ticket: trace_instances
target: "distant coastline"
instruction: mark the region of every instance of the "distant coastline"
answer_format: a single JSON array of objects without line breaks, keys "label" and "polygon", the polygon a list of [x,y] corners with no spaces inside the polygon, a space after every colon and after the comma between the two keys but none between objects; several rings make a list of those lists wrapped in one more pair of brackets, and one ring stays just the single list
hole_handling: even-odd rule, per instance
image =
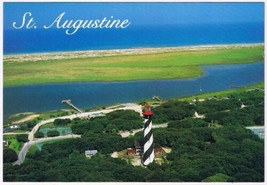
[{"label": "distant coastline", "polygon": [[172,52],[187,51],[193,51],[210,50],[219,49],[236,48],[240,48],[260,46],[264,46],[264,43],[242,43],[238,44],[225,44],[203,45],[182,46],[172,47],[145,47],[125,49],[117,49],[95,50],[75,51],[53,52],[36,53],[14,54],[9,54],[3,55],[3,62],[14,62],[35,61],[54,60],[71,59],[80,58],[103,57],[109,56],[128,55],[133,55],[152,54]]}]

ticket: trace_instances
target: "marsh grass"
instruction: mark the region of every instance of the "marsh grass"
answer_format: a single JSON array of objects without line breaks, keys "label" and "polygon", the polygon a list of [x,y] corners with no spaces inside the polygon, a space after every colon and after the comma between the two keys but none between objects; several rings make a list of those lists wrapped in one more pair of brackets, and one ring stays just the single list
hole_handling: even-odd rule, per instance
[{"label": "marsh grass", "polygon": [[4,86],[9,86],[33,84],[57,83],[74,82],[110,81],[123,81],[146,80],[171,79],[194,78],[202,75],[203,73],[200,66],[205,65],[234,64],[254,62],[263,60],[264,46],[250,46],[252,47],[228,48],[222,48],[210,50],[181,51],[150,54],[128,55],[123,55],[103,57],[54,60],[19,62],[4,62]]}]

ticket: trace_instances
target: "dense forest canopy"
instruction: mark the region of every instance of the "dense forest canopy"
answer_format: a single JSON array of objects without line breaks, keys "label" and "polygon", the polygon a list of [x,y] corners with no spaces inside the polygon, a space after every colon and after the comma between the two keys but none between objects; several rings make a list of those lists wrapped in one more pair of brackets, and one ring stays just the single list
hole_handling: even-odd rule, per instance
[{"label": "dense forest canopy", "polygon": [[[23,164],[13,166],[12,162],[16,159],[16,154],[8,149],[4,149],[4,181],[37,181],[82,182],[154,182],[264,182],[264,141],[244,126],[264,125],[264,92],[260,91],[248,91],[250,92],[234,93],[225,99],[214,98],[203,101],[190,102],[171,100],[154,109],[153,124],[168,123],[168,127],[153,129],[154,145],[172,148],[171,152],[167,154],[165,163],[160,165],[154,162],[146,167],[134,166],[124,160],[117,158],[112,158],[110,154],[116,151],[120,151],[133,146],[134,140],[142,143],[143,133],[139,132],[134,136],[122,138],[117,131],[143,128],[142,119],[137,112],[129,111],[117,111],[110,113],[103,117],[94,118],[90,120],[78,119],[63,121],[57,120],[56,125],[64,125],[70,122],[73,133],[82,135],[82,138],[61,140],[43,145],[41,151],[29,152]],[[98,153],[89,159],[85,157],[84,151],[98,149]],[[204,119],[192,118],[195,112],[205,115]],[[39,137],[43,137],[40,133],[36,133]],[[21,141],[27,138],[19,137]],[[56,136],[56,133],[49,133]]]}]

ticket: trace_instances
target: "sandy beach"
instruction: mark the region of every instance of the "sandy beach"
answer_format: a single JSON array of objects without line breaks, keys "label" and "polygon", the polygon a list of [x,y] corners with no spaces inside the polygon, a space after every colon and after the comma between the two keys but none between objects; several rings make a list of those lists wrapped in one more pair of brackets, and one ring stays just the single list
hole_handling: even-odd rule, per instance
[{"label": "sandy beach", "polygon": [[26,54],[4,55],[3,57],[3,61],[6,62],[17,62],[34,61],[52,60],[71,59],[78,58],[101,57],[109,56],[128,55],[136,55],[149,54],[162,53],[171,52],[188,51],[211,50],[218,49],[235,48],[239,48],[259,46],[263,46],[265,44],[263,43],[252,43],[250,44],[236,44],[214,45],[204,45],[192,46],[170,47],[147,48],[141,48],[121,49],[99,50],[76,51],[60,52],[40,53]]}]

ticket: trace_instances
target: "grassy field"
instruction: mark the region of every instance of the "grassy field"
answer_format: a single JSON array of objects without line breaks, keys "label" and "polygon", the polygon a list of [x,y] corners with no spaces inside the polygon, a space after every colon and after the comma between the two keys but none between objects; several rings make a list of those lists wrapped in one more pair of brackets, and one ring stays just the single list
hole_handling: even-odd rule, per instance
[{"label": "grassy field", "polygon": [[175,98],[175,100],[190,101],[191,101],[197,97],[200,98],[204,98],[204,99],[206,98],[213,97],[215,96],[219,98],[227,96],[233,93],[238,93],[246,91],[246,90],[259,88],[260,89],[264,89],[264,82],[261,82],[251,85],[236,89],[234,89],[222,91],[208,93],[196,95],[188,97],[179,98]]},{"label": "grassy field", "polygon": [[70,109],[60,109],[62,110],[57,110],[46,112],[44,112],[40,113],[40,114],[39,118],[44,120],[47,119],[55,117],[57,117],[65,115],[72,114],[74,111]]},{"label": "grassy field", "polygon": [[159,53],[155,54],[133,55],[114,56],[76,59],[54,60],[30,62],[4,62],[4,86],[10,86],[32,84],[56,83],[71,82],[105,81],[117,81],[140,80],[163,79],[176,79],[197,77],[203,74],[203,71],[198,67],[202,65],[219,64],[230,64],[245,63],[263,60],[264,46],[250,46],[252,47],[230,48],[223,48],[211,50],[199,50]]},{"label": "grassy field", "polygon": [[3,139],[8,140],[9,143],[8,148],[9,148],[13,150],[17,153],[19,153],[19,151],[23,145],[22,143],[18,142],[17,138],[16,140],[16,135],[7,135],[3,137],[5,138]]}]

